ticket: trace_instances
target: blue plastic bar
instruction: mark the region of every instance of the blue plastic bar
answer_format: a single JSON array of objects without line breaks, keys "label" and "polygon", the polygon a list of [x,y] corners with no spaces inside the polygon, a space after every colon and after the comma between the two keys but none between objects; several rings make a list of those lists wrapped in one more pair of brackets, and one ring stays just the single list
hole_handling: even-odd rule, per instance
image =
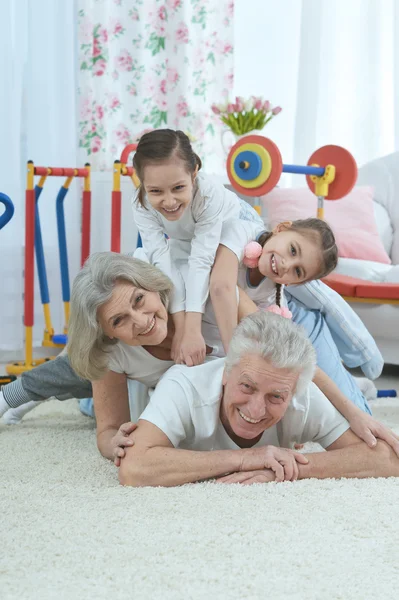
[{"label": "blue plastic bar", "polygon": [[14,206],[11,200],[6,194],[2,193],[0,193],[0,203],[4,204],[5,208],[5,212],[0,216],[0,229],[1,229],[10,221],[13,216],[14,212]]},{"label": "blue plastic bar", "polygon": [[59,254],[63,302],[70,302],[70,286],[69,277],[68,260],[64,209],[64,199],[68,192],[68,188],[62,186],[58,193],[56,201],[56,212],[58,236]]},{"label": "blue plastic bar", "polygon": [[50,300],[44,253],[39,212],[38,207],[38,202],[43,189],[37,185],[35,187],[35,201],[36,199],[35,208],[35,251],[38,274],[38,276],[40,287],[41,300],[42,304],[49,304]]},{"label": "blue plastic bar", "polygon": [[321,167],[304,166],[296,165],[291,165],[283,164],[282,171],[288,173],[296,174],[311,175],[322,176],[325,172],[325,168]]},{"label": "blue plastic bar", "polygon": [[383,397],[397,397],[397,391],[393,389],[389,389],[387,390],[378,390],[377,392],[377,396],[378,398]]}]

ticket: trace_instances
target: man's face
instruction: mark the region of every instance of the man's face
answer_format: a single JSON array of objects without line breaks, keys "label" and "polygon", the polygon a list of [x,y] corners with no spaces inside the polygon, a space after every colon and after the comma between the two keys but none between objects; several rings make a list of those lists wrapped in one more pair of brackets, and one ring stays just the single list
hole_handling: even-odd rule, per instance
[{"label": "man's face", "polygon": [[276,368],[268,361],[256,354],[248,354],[241,358],[240,362],[228,373],[224,372],[223,379],[224,391],[221,406],[221,420],[228,434],[246,440],[251,440],[258,437],[266,430],[282,419],[293,396],[297,383],[298,373],[286,368]]}]

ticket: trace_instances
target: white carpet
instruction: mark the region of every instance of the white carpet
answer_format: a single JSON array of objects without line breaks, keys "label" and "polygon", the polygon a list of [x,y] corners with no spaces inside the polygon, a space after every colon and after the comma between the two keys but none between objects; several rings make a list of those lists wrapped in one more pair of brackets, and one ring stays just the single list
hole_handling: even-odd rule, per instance
[{"label": "white carpet", "polygon": [[[93,422],[79,414],[76,401],[60,402],[52,401],[28,414],[23,425],[11,427],[0,424],[1,483],[0,500],[0,600],[103,600],[187,600],[191,599],[222,600],[288,599],[309,600],[397,599],[399,595],[399,479],[319,481],[259,485],[247,487],[200,484],[171,489],[129,489],[118,486],[115,466],[100,457],[96,448]],[[375,403],[375,415],[399,431],[399,399]]]}]

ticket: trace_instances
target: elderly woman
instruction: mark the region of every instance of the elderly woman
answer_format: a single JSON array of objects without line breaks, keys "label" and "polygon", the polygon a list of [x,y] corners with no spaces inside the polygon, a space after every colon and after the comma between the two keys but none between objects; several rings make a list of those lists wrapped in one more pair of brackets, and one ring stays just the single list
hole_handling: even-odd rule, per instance
[{"label": "elderly woman", "polygon": [[[119,427],[129,420],[129,389],[131,402],[139,412],[144,408],[148,394],[137,394],[137,381],[152,389],[171,364],[172,323],[168,318],[167,307],[172,288],[170,280],[157,268],[141,260],[118,254],[106,252],[92,255],[74,281],[71,302],[68,354],[43,365],[25,375],[24,386],[20,380],[8,386],[9,393],[0,399],[0,417],[9,406],[19,407],[33,398],[33,402],[53,396],[62,399],[69,397],[84,397],[93,390],[99,449],[106,458],[123,457],[123,445],[130,445],[126,439],[131,429],[125,428],[118,432]],[[371,445],[375,444],[374,435],[384,439],[399,451],[399,445],[392,433],[348,401],[326,376],[316,370],[315,381],[325,394],[346,417],[357,434]],[[203,319],[203,332],[209,354],[220,357],[222,346],[211,306],[208,302]],[[238,319],[258,309],[253,302],[240,292]],[[340,360],[337,354],[332,360]]]},{"label": "elderly woman", "polygon": [[[226,483],[233,482],[249,483],[314,478],[352,477],[357,478],[399,476],[399,459],[385,442],[379,441],[375,449],[370,449],[349,428],[349,424],[312,382],[316,361],[315,352],[304,331],[292,322],[270,313],[260,312],[244,318],[235,330],[226,359],[218,359],[193,368],[177,365],[171,368],[160,381],[130,438],[134,445],[127,449],[120,466],[119,479],[124,486],[174,486],[215,477]],[[330,451],[303,455],[282,448],[292,448],[296,441],[317,442]]]}]

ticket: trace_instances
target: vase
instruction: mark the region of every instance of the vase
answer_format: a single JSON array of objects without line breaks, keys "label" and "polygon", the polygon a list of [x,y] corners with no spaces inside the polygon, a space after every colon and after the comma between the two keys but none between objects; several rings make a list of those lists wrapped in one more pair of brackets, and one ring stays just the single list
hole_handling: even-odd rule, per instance
[{"label": "vase", "polygon": [[222,147],[224,151],[226,159],[232,147],[236,143],[241,139],[250,135],[264,135],[262,130],[253,130],[247,133],[239,135],[235,134],[229,129],[224,129],[221,133],[221,141]]}]

